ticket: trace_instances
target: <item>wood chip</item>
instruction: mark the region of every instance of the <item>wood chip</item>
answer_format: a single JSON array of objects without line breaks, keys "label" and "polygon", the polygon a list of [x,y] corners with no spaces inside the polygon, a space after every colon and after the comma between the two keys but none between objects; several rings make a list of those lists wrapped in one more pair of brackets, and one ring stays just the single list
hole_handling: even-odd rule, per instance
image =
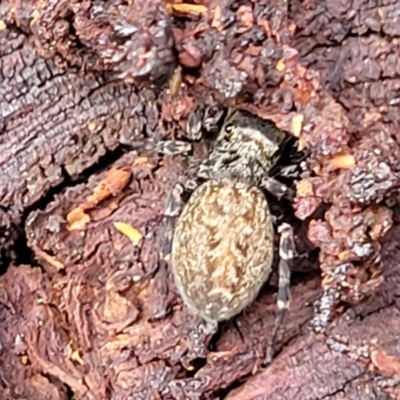
[{"label": "wood chip", "polygon": [[343,154],[345,155],[340,155],[333,158],[329,161],[329,163],[328,167],[331,169],[339,169],[337,168],[348,169],[352,168],[356,165],[356,161],[354,156],[350,154]]},{"label": "wood chip", "polygon": [[115,222],[114,225],[117,230],[129,238],[134,246],[137,246],[142,238],[143,237],[141,233],[135,228],[131,225],[123,222]]},{"label": "wood chip", "polygon": [[276,65],[276,70],[280,72],[282,72],[286,67],[285,61],[282,59],[278,61]]},{"label": "wood chip", "polygon": [[41,18],[41,14],[39,10],[35,8],[32,13],[32,18],[30,22],[30,26],[32,26],[36,24]]},{"label": "wood chip", "polygon": [[21,358],[21,361],[23,365],[28,365],[29,361],[29,357],[27,355],[23,355]]},{"label": "wood chip", "polygon": [[72,345],[72,343],[70,343],[66,346],[65,350],[66,354],[69,359],[74,361],[81,365],[82,366],[86,365],[85,364],[84,360],[82,359],[78,350],[73,350]]},{"label": "wood chip", "polygon": [[86,224],[90,222],[91,220],[89,215],[85,213],[85,211],[80,207],[78,207],[74,209],[69,213],[68,214],[66,218],[69,225],[67,228],[69,231],[82,230],[85,228]]},{"label": "wood chip", "polygon": [[93,122],[89,122],[87,126],[89,131],[93,133],[94,132],[98,132],[103,129],[104,124],[101,122],[97,122],[91,121]]},{"label": "wood chip", "polygon": [[111,196],[117,196],[125,188],[129,181],[131,172],[127,170],[112,168],[108,173],[105,179],[98,184],[94,189],[92,195],[88,196],[86,201],[68,213],[66,218],[69,225],[67,228],[70,231],[79,230],[83,230],[85,227],[91,220],[90,216],[85,211],[93,208],[101,202]]},{"label": "wood chip", "polygon": [[400,376],[400,361],[397,357],[390,355],[385,352],[381,350],[372,350],[371,353],[371,360],[374,367],[383,375],[387,377],[391,377],[391,378]]},{"label": "wood chip", "polygon": [[95,187],[92,194],[87,199],[80,207],[85,210],[89,209],[94,207],[104,200],[111,196],[117,196],[126,186],[129,182],[131,172],[123,169],[112,168],[108,173],[105,179],[101,182]]},{"label": "wood chip", "polygon": [[182,4],[169,4],[168,6],[168,10],[184,14],[192,14],[197,15],[208,12],[208,10],[207,6],[196,4],[180,3]]},{"label": "wood chip", "polygon": [[297,146],[299,151],[303,151],[301,150],[305,149],[306,145],[304,140],[301,139],[303,138],[299,138],[298,142],[298,146]]},{"label": "wood chip", "polygon": [[132,166],[144,164],[148,161],[148,158],[146,157],[139,157],[133,162]]},{"label": "wood chip", "polygon": [[304,115],[302,114],[298,114],[294,116],[292,120],[291,127],[292,134],[297,138],[299,138],[302,130],[304,118]]},{"label": "wood chip", "polygon": [[171,94],[172,95],[176,95],[179,91],[181,87],[182,81],[182,70],[181,66],[178,66],[175,70],[172,76],[169,81],[169,90]]},{"label": "wood chip", "polygon": [[76,350],[71,353],[70,358],[71,360],[75,361],[82,366],[86,365],[85,364],[84,360],[82,359],[78,350]]},{"label": "wood chip", "polygon": [[298,195],[305,197],[314,195],[313,188],[311,182],[305,179],[300,181],[299,181],[296,186],[296,191]]},{"label": "wood chip", "polygon": [[[130,177],[130,171],[125,170],[121,169],[112,168],[108,173],[106,179],[97,187],[101,190],[99,191],[103,190],[102,185],[104,185],[105,189],[108,190],[110,195],[114,196],[118,195],[125,188],[129,181]],[[93,193],[95,194],[96,188]]]},{"label": "wood chip", "polygon": [[338,255],[338,259],[343,261],[344,260],[348,259],[348,258],[350,255],[350,251],[346,250],[341,252]]}]

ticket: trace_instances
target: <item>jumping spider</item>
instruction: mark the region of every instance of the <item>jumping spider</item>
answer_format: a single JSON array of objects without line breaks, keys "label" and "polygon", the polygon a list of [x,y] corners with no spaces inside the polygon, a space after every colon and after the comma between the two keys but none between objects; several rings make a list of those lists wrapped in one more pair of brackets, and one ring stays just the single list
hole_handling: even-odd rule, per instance
[{"label": "jumping spider", "polygon": [[278,310],[265,362],[270,362],[272,355],[272,345],[278,328],[289,306],[290,292],[290,274],[289,263],[296,256],[292,227],[285,222],[277,226],[276,221],[271,213],[267,199],[261,189],[265,189],[279,198],[293,196],[292,190],[269,175],[289,137],[286,133],[276,128],[272,122],[263,120],[244,111],[232,111],[227,117],[208,157],[200,166],[197,175],[206,181],[196,187],[190,187],[194,191],[182,211],[181,195],[184,189],[180,184],[175,186],[167,202],[165,213],[170,224],[165,252],[170,254],[173,274],[179,293],[190,312],[202,318],[213,332],[217,329],[218,322],[232,318],[239,313],[255,299],[264,283],[268,280],[272,270],[275,228],[280,235],[279,262],[279,288],[277,302]]}]

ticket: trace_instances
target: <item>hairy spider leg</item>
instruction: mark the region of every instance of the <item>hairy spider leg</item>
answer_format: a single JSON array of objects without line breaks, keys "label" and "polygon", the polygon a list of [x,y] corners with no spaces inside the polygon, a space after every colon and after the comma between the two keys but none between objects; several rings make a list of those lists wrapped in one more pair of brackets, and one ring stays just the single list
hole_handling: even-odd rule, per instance
[{"label": "hairy spider leg", "polygon": [[188,153],[192,150],[192,145],[189,143],[184,141],[176,140],[165,140],[167,141],[162,141],[158,142],[155,146],[155,150],[160,153],[166,155],[173,156]]},{"label": "hairy spider leg", "polygon": [[290,263],[296,256],[296,252],[293,229],[288,223],[282,223],[278,228],[278,233],[280,234],[279,253],[279,283],[277,301],[277,312],[271,336],[270,337],[263,365],[267,365],[272,361],[273,355],[273,348],[278,330],[289,308],[290,302]]},{"label": "hairy spider leg", "polygon": [[276,179],[272,177],[268,176],[266,176],[262,179],[261,186],[263,188],[275,196],[279,199],[285,198],[289,200],[293,200],[295,195],[295,191],[284,184],[280,182]]},{"label": "hairy spider leg", "polygon": [[[260,183],[260,187],[272,194],[279,199],[285,198],[292,201],[295,195],[295,191],[283,183],[271,176],[263,169],[265,173]],[[249,162],[249,165],[252,176],[256,176],[255,175],[256,164],[263,168],[261,164],[256,159],[252,158]]]},{"label": "hairy spider leg", "polygon": [[183,208],[183,198],[182,198],[184,191],[193,192],[197,188],[199,184],[195,180],[187,179],[184,184],[176,183],[172,188],[167,198],[165,209],[164,208],[165,226],[164,241],[162,247],[162,255],[164,259],[168,259],[169,255],[171,254],[173,237],[177,218],[178,218]]},{"label": "hairy spider leg", "polygon": [[177,182],[173,187],[168,195],[165,210],[164,208],[165,226],[164,239],[162,247],[162,255],[164,259],[167,259],[171,253],[173,235],[175,226],[176,220],[180,213],[183,205],[182,196],[184,189],[183,185]]},{"label": "hairy spider leg", "polygon": [[148,153],[152,153],[156,152],[165,155],[172,156],[184,154],[188,153],[192,151],[192,147],[191,143],[179,140],[171,140],[159,141],[157,142],[152,139],[148,139],[146,138],[133,141],[129,143],[131,149],[140,149],[141,152]]},{"label": "hairy spider leg", "polygon": [[[165,225],[164,239],[161,250],[162,259],[167,260],[171,252],[172,241],[176,219],[179,215],[183,206],[182,195],[185,190],[193,191],[196,186],[193,181],[189,181],[183,185],[179,183],[175,184],[167,197],[166,205],[164,209]],[[174,156],[187,153],[192,150],[191,144],[184,141],[174,140],[168,140],[156,142],[150,139],[136,141],[133,147],[143,147],[145,151],[155,152],[169,156]]]}]

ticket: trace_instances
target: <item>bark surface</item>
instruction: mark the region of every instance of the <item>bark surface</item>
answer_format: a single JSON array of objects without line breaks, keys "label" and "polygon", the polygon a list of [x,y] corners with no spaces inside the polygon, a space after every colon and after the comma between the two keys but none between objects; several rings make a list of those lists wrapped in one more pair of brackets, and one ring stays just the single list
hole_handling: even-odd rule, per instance
[{"label": "bark surface", "polygon": [[[49,2],[0,1],[0,247],[0,399],[65,399],[98,400],[149,399],[306,400],[329,399],[400,399],[400,245],[400,225],[397,187],[400,183],[399,111],[400,57],[398,50],[400,4],[396,1],[372,2],[302,1],[211,1],[201,4],[167,4],[153,0],[135,2],[136,11],[123,1]],[[195,167],[206,154],[208,141],[195,142],[193,156],[161,156],[144,148],[143,143],[175,138],[191,141],[199,139],[200,126],[213,120],[218,110],[234,104],[269,119],[298,138],[299,145],[310,149],[309,163],[298,184],[295,206],[286,210],[296,229],[299,253],[310,251],[310,256],[296,261],[290,313],[279,330],[274,361],[264,369],[261,364],[276,312],[276,280],[267,283],[255,302],[234,320],[222,324],[213,338],[201,331],[198,320],[189,315],[177,293],[168,265],[159,255],[165,233],[163,211],[167,195],[177,181],[195,176]],[[313,246],[319,249],[319,259],[315,260]]]}]

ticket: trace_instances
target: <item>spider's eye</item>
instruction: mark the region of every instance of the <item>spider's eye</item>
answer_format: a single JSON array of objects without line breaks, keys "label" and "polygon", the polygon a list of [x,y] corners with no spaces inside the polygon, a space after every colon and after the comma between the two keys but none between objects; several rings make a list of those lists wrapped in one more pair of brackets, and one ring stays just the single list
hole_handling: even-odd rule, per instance
[{"label": "spider's eye", "polygon": [[225,127],[226,138],[227,137],[231,137],[234,131],[234,124],[232,123],[228,123]]}]

